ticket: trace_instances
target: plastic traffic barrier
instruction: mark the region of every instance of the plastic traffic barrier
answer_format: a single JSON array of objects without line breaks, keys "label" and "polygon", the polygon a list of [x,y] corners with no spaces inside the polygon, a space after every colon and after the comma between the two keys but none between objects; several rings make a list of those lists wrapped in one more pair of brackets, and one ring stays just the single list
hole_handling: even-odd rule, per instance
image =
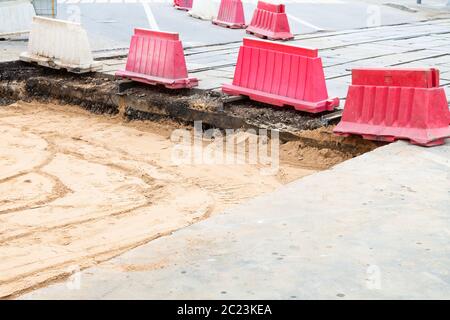
[{"label": "plastic traffic barrier", "polygon": [[179,10],[183,10],[187,11],[191,9],[193,4],[193,0],[174,0],[174,7]]},{"label": "plastic traffic barrier", "polygon": [[266,38],[272,40],[289,40],[293,38],[293,34],[290,32],[290,28],[286,13],[285,12],[285,6],[282,4],[273,4],[261,1],[258,1],[257,7],[254,12],[251,22],[247,28],[246,32],[262,38]]},{"label": "plastic traffic barrier", "polygon": [[309,49],[262,40],[244,38],[243,43],[239,51],[238,59],[232,84],[226,84],[222,86],[222,92],[233,95],[244,95],[253,100],[262,102],[277,106],[293,106],[295,109],[315,113],[333,109],[339,105],[339,98],[328,98],[322,62],[317,49]]},{"label": "plastic traffic barrier", "polygon": [[30,34],[27,52],[23,52],[20,56],[20,60],[28,62],[32,62],[44,66],[57,69],[66,69],[71,72],[80,73],[90,72],[100,70],[102,66],[99,62],[94,62],[86,31],[77,23],[66,21],[35,16],[33,18],[32,29]]},{"label": "plastic traffic barrier", "polygon": [[0,38],[8,38],[12,36],[18,35],[30,32],[31,28],[32,20],[33,16],[35,16],[35,11],[33,5],[27,0],[18,0],[12,1],[0,2]]},{"label": "plastic traffic barrier", "polygon": [[161,84],[168,88],[174,89],[185,88],[190,88],[198,85],[198,80],[195,78],[189,78],[188,76],[183,49],[178,33],[166,32],[142,29],[135,29],[134,34],[132,37],[126,66],[125,70],[118,71],[115,75],[118,77],[124,78],[153,85]]},{"label": "plastic traffic barrier", "polygon": [[193,2],[192,9],[187,13],[192,17],[204,20],[212,20],[216,18],[217,16],[218,11],[219,7],[219,0],[196,0]]},{"label": "plastic traffic barrier", "polygon": [[217,18],[212,21],[213,24],[219,25],[225,27],[236,29],[242,28],[246,28],[245,19],[242,1],[240,0],[221,0],[220,6]]},{"label": "plastic traffic barrier", "polygon": [[411,143],[426,146],[443,144],[445,139],[450,136],[450,130],[449,126],[450,116],[444,89],[439,86],[439,71],[435,69],[403,69],[381,68],[352,69],[352,83],[349,89],[341,122],[335,127],[334,132],[340,135],[358,134],[369,140],[378,140],[391,142],[398,139],[408,139]]}]

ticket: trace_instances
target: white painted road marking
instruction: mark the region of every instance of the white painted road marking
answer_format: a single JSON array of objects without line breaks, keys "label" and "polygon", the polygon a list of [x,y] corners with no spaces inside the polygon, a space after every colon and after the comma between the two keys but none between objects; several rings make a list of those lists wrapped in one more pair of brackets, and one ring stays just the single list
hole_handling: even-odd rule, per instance
[{"label": "white painted road marking", "polygon": [[306,21],[296,17],[290,14],[287,14],[288,18],[293,20],[301,24],[316,30],[324,30],[323,28],[316,26]]},{"label": "white painted road marking", "polygon": [[148,2],[142,2],[143,7],[145,11],[145,13],[151,29],[155,30],[159,30],[159,26],[158,25]]}]

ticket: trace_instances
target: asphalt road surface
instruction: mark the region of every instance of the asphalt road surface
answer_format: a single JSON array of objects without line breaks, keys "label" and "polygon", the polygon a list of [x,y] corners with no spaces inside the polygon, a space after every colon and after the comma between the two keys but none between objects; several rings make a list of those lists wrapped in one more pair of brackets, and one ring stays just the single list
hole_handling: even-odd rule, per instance
[{"label": "asphalt road surface", "polygon": [[[213,25],[210,21],[203,21],[191,17],[184,11],[173,9],[171,0],[157,0],[157,2],[139,3],[135,0],[58,0],[58,18],[80,21],[87,30],[94,50],[127,47],[131,36],[135,27],[158,29],[165,31],[179,32],[185,46],[200,45],[238,41],[245,35],[245,30],[232,30]],[[325,30],[343,30],[381,25],[388,25],[416,21],[424,18],[421,14],[402,10],[383,5],[377,5],[363,1],[319,0],[301,0],[294,3],[285,0],[291,31],[295,34],[310,33]],[[246,1],[244,5],[246,21],[250,21],[257,1]],[[116,1],[120,3],[110,3]]]}]

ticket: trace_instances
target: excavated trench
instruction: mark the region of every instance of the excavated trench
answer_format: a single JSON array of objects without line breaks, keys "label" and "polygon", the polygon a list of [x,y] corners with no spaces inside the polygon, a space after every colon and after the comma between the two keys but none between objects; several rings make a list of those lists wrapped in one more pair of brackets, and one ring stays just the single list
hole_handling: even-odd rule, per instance
[{"label": "excavated trench", "polygon": [[[227,101],[219,94],[196,90],[172,91],[162,88],[141,86],[134,83],[118,81],[101,74],[74,75],[17,62],[0,63],[0,200],[0,297],[12,297],[62,279],[79,269],[90,267],[140,245],[223,211],[228,206],[241,203],[260,194],[270,192],[286,183],[321,170],[376,148],[379,144],[355,137],[347,138],[334,136],[326,115],[310,115],[290,110],[275,109],[245,100]],[[176,129],[192,134],[192,122],[201,120],[205,129],[242,129],[232,134],[235,139],[245,139],[252,135],[246,129],[276,129],[280,131],[279,169],[269,176],[261,173],[266,164],[241,162],[232,164],[220,162],[207,164],[200,162],[174,163],[174,143],[170,137]],[[203,138],[200,145],[184,144],[195,154],[198,149],[204,150],[219,146],[220,139]],[[226,152],[235,156],[235,149]]]},{"label": "excavated trench", "polygon": [[64,71],[54,70],[31,65],[18,61],[0,63],[0,106],[19,100],[27,101],[36,100],[42,102],[55,101],[59,103],[77,105],[97,114],[108,114],[113,115],[121,113],[129,120],[156,120],[168,118],[190,125],[195,121],[201,121],[207,126],[222,129],[275,129],[279,131],[281,142],[298,141],[309,147],[325,148],[352,153],[355,157],[382,144],[365,141],[357,137],[345,139],[328,134],[328,138],[320,137],[313,133],[311,137],[309,131],[333,125],[340,117],[328,117],[329,113],[314,115],[286,108],[272,108],[259,103],[242,99],[229,102],[216,92],[207,92],[195,89],[175,91],[161,87],[151,87],[132,82],[115,80],[113,77],[99,73],[80,75],[71,74]]}]

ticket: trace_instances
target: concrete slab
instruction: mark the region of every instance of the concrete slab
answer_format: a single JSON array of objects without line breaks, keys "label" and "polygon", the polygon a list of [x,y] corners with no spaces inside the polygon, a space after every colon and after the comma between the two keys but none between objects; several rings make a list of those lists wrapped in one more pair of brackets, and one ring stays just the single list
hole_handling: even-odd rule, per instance
[{"label": "concrete slab", "polygon": [[[403,67],[413,68],[428,67],[434,67],[438,66],[439,63],[445,62],[450,60],[450,53],[445,53],[445,55],[441,56],[435,56],[437,57],[430,56],[430,58],[425,58],[420,60],[401,63],[402,68]],[[442,68],[443,71],[446,68]]]},{"label": "concrete slab", "polygon": [[[108,262],[82,272],[80,276],[80,290],[71,290],[63,283],[40,289],[21,298],[72,299],[78,298],[97,299],[201,299],[450,299],[450,228],[450,144],[432,148],[417,147],[404,142],[397,142],[343,163],[330,170],[311,175],[288,185],[271,194],[265,195],[206,220],[137,248]],[[132,265],[137,272],[127,272],[125,266]]]},{"label": "concrete slab", "polygon": [[338,66],[328,67],[324,66],[325,75],[326,73],[326,78],[330,79],[341,76],[350,74],[350,71],[348,71],[349,66],[347,65],[336,65]]},{"label": "concrete slab", "polygon": [[439,61],[445,61],[450,58],[447,56],[441,57],[445,54],[441,52],[432,52],[428,50],[423,50],[419,51],[405,52],[400,52],[397,54],[369,59],[355,63],[358,67],[365,66],[386,66],[384,67],[393,66],[400,66],[405,67],[409,64],[417,64],[423,67],[433,67],[434,65],[432,61],[437,57],[439,57]]},{"label": "concrete slab", "polygon": [[[444,89],[446,93],[447,99],[449,102],[450,98],[450,84],[445,86],[444,85]],[[449,103],[449,108],[450,106],[450,101]]]},{"label": "concrete slab", "polygon": [[446,83],[450,82],[450,69],[449,69],[444,72],[443,73],[441,68],[440,67],[441,74],[440,72],[441,83]]},{"label": "concrete slab", "polygon": [[[344,98],[347,96],[348,86],[350,85],[351,81],[351,74],[349,71],[348,75],[344,76],[340,76],[337,78],[328,78],[326,81],[329,96],[334,97]],[[340,106],[343,107],[342,103]]]},{"label": "concrete slab", "polygon": [[207,71],[191,73],[190,75],[201,79],[198,86],[199,89],[208,90],[216,89],[217,88],[221,88],[222,84],[227,83],[232,83],[233,75],[228,73],[223,72],[216,70],[207,70]]},{"label": "concrete slab", "polygon": [[369,58],[376,56],[383,55],[391,53],[384,48],[380,47],[376,49],[374,48],[365,48],[360,45],[355,45],[350,48],[345,46],[344,48],[324,50],[324,54],[330,54],[337,57],[341,57],[350,60]]},{"label": "concrete slab", "polygon": [[27,51],[27,46],[28,42],[24,40],[20,41],[0,41],[0,62],[4,62],[18,60],[19,58],[20,53]]}]

